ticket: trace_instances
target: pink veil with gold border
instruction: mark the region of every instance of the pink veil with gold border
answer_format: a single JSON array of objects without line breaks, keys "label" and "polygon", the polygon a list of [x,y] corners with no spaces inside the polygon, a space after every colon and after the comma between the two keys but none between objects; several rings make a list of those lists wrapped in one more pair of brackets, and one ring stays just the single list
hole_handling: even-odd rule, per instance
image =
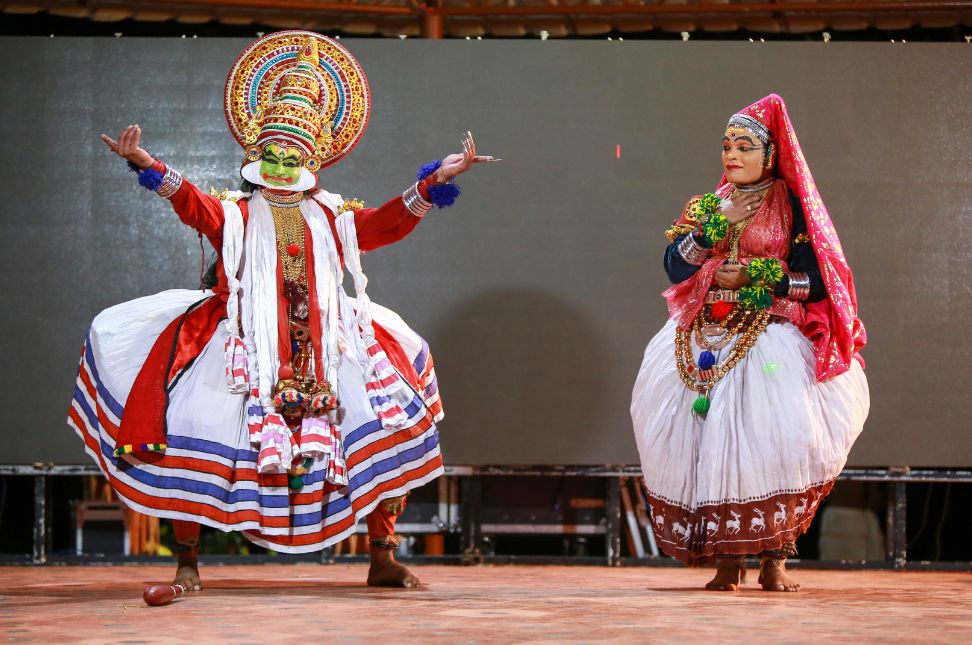
[{"label": "pink veil with gold border", "polygon": [[[810,241],[815,252],[828,295],[825,300],[807,304],[805,321],[801,330],[813,343],[816,355],[815,373],[819,382],[839,375],[850,369],[852,359],[864,364],[859,352],[867,342],[866,330],[858,316],[858,308],[852,273],[847,263],[839,238],[813,179],[782,98],[774,93],[739,111],[768,127],[776,144],[777,175],[785,181],[789,190],[798,197],[806,220]],[[728,183],[724,175],[718,187],[724,186]]]}]

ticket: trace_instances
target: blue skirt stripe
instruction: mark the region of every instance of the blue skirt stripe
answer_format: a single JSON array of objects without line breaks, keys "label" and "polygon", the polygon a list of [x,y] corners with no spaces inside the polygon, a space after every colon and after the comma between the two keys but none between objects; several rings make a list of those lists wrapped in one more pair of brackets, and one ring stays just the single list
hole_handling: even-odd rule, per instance
[{"label": "blue skirt stripe", "polygon": [[99,374],[91,347],[90,330],[89,330],[85,345],[85,356],[89,369],[90,373],[94,380],[96,389],[99,394],[109,409],[119,421],[122,418],[123,408],[111,394],[101,380]]}]

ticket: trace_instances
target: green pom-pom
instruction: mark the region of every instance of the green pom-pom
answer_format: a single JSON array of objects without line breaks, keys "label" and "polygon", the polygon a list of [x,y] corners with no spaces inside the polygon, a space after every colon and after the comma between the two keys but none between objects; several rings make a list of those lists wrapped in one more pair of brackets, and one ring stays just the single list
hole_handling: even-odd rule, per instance
[{"label": "green pom-pom", "polygon": [[707,193],[702,196],[697,208],[698,213],[707,215],[715,213],[718,209],[721,203],[721,199],[716,195],[712,193]]},{"label": "green pom-pom", "polygon": [[290,489],[297,490],[301,488],[304,484],[303,477],[299,475],[290,476],[288,484]]},{"label": "green pom-pom", "polygon": [[781,263],[776,258],[756,258],[751,261],[747,267],[747,273],[753,283],[761,283],[764,285],[774,285],[782,279],[784,274]]},{"label": "green pom-pom", "polygon": [[707,413],[709,409],[710,405],[710,401],[707,397],[703,395],[698,397],[694,402],[692,407],[693,411],[697,414],[703,415]]},{"label": "green pom-pom", "polygon": [[710,216],[703,226],[703,234],[710,245],[725,239],[728,233],[729,223],[725,215],[717,213]]},{"label": "green pom-pom", "polygon": [[740,304],[747,309],[762,310],[768,308],[772,305],[773,299],[772,292],[766,287],[760,284],[747,286],[740,289],[738,299]]}]

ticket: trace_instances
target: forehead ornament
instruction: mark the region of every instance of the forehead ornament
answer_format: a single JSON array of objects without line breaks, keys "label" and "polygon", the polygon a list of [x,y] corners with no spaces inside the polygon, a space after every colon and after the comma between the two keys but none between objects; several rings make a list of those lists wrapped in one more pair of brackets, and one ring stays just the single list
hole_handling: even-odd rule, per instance
[{"label": "forehead ornament", "polygon": [[727,126],[727,135],[732,140],[739,136],[737,129],[743,129],[755,135],[762,143],[765,146],[769,145],[771,138],[770,132],[768,128],[757,120],[747,115],[741,114],[734,114],[729,120]]}]

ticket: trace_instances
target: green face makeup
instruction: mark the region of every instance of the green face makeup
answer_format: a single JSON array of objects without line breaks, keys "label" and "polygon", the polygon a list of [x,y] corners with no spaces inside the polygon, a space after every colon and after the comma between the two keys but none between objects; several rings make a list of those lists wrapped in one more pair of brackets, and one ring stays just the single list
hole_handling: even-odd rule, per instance
[{"label": "green face makeup", "polygon": [[264,148],[259,171],[261,177],[272,186],[284,188],[294,185],[298,182],[303,161],[303,154],[298,148],[283,148],[275,144],[271,143]]}]

